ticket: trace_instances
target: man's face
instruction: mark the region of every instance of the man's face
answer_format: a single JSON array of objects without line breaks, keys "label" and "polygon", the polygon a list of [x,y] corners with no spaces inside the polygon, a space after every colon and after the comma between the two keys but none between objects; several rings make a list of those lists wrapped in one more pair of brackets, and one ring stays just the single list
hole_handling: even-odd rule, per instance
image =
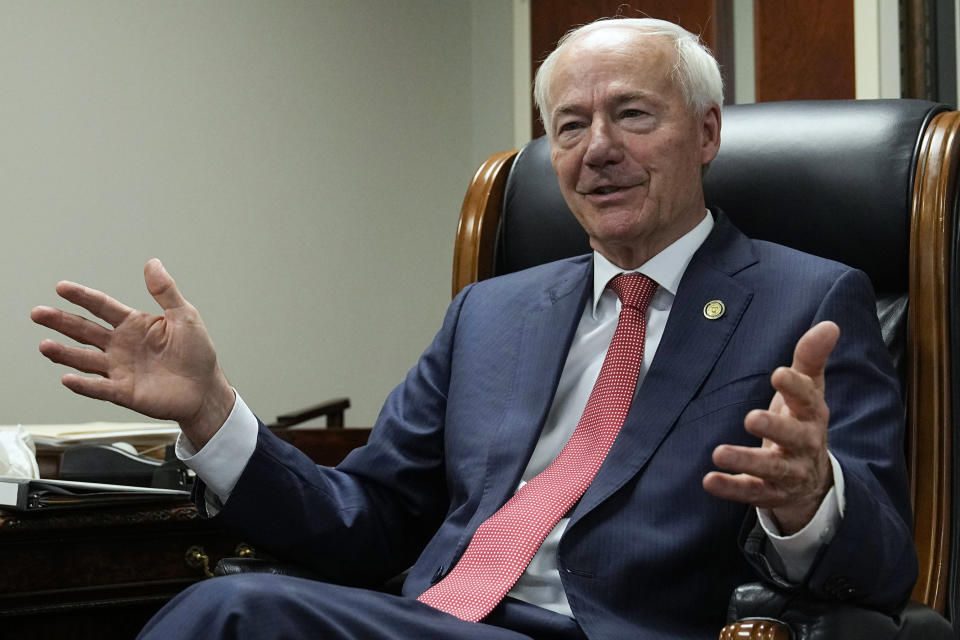
[{"label": "man's face", "polygon": [[702,119],[695,117],[686,107],[680,87],[669,76],[677,58],[673,46],[665,37],[639,35],[626,29],[608,28],[588,35],[568,45],[553,69],[547,103],[551,119],[549,135],[552,161],[565,200],[590,237],[592,247],[623,269],[639,266],[703,220],[704,206],[701,182],[702,166],[715,157],[719,144],[720,110],[713,106]]}]

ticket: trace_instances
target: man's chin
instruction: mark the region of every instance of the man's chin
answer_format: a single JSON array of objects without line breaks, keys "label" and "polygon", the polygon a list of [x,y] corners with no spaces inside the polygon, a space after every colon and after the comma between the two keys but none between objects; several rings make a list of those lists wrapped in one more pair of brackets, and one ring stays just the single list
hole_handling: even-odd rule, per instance
[{"label": "man's chin", "polygon": [[609,241],[613,242],[624,241],[643,233],[645,228],[653,226],[651,217],[647,216],[636,206],[622,206],[618,207],[591,207],[578,218],[591,237],[603,241]]}]

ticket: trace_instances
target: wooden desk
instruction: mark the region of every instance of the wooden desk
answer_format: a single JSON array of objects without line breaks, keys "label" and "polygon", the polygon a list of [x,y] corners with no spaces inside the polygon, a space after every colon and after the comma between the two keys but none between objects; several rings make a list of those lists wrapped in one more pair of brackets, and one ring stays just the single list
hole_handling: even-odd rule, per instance
[{"label": "wooden desk", "polygon": [[[200,516],[193,504],[185,503],[158,507],[116,507],[54,512],[20,513],[0,511],[0,638],[22,640],[62,638],[72,640],[130,640],[165,602],[192,583],[205,578],[202,568],[189,564],[187,555],[206,554],[211,570],[220,558],[237,555],[240,539]],[[335,464],[351,449],[365,442],[369,429],[289,429],[277,434],[292,442],[321,464]]]},{"label": "wooden desk", "polygon": [[179,591],[204,577],[202,570],[188,565],[186,558],[190,547],[201,547],[213,561],[234,554],[239,540],[199,516],[193,504],[159,508],[108,508],[28,514],[0,512],[0,565],[3,577],[0,584],[0,638],[133,638],[149,617]]}]

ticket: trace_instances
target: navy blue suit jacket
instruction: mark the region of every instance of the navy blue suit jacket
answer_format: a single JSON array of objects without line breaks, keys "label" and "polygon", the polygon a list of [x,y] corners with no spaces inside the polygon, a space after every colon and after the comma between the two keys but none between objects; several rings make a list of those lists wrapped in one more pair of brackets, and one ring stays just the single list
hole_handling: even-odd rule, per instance
[{"label": "navy blue suit jacket", "polygon": [[[824,598],[847,597],[866,606],[891,609],[907,597],[916,575],[903,451],[903,414],[897,381],[880,335],[871,283],[861,271],[775,245],[747,239],[720,213],[716,226],[683,275],[657,354],[620,433],[598,475],[575,508],[558,550],[558,566],[571,608],[588,637],[716,638],[732,588],[757,577],[782,583],[774,566],[768,566],[751,508],[707,495],[701,484],[716,444],[760,444],[742,428],[748,410],[767,407],[773,393],[768,379],[775,368],[790,363],[795,342],[812,325],[827,318],[839,324],[842,334],[827,367],[826,392],[831,414],[828,445],[844,469],[846,513],[834,539],[818,557],[803,587]],[[333,581],[370,585],[413,564],[403,592],[415,598],[455,564],[477,526],[512,495],[543,426],[573,334],[592,290],[592,259],[585,255],[472,285],[456,296],[435,339],[401,385],[388,398],[367,446],[352,453],[336,470],[314,466],[304,455],[261,429],[256,450],[219,518],[239,527],[254,544],[309,565]],[[719,320],[706,319],[702,308],[711,300],[722,300],[727,310]]]}]

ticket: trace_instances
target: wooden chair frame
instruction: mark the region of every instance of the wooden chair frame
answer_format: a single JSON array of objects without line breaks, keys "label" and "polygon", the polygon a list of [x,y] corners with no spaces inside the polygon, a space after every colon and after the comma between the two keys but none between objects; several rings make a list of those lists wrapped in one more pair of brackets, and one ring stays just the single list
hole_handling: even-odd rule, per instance
[{"label": "wooden chair frame", "polygon": [[[907,458],[914,519],[914,537],[921,571],[911,598],[942,614],[946,613],[951,536],[952,428],[950,323],[950,280],[958,198],[958,167],[960,160],[960,111],[937,114],[922,135],[914,181],[909,258],[909,302],[907,354]],[[493,276],[494,250],[506,184],[517,150],[493,154],[477,171],[467,191],[460,214],[455,247],[452,284],[454,296],[467,284]],[[749,621],[727,626],[720,637],[783,639],[790,638],[790,630],[775,623]]]},{"label": "wooden chair frame", "polygon": [[960,112],[948,112],[936,115],[922,136],[915,175],[911,222],[909,296],[907,448],[914,516],[914,537],[920,564],[920,573],[912,597],[942,614],[946,609],[951,537],[952,431],[952,382],[950,338],[951,306],[950,276],[953,268],[953,236],[956,232],[958,199],[958,165],[960,161]]},{"label": "wooden chair frame", "polygon": [[466,192],[459,218],[454,250],[452,293],[453,297],[468,284],[489,278],[493,275],[494,250],[507,179],[518,150],[497,153],[489,157],[477,170]]}]

